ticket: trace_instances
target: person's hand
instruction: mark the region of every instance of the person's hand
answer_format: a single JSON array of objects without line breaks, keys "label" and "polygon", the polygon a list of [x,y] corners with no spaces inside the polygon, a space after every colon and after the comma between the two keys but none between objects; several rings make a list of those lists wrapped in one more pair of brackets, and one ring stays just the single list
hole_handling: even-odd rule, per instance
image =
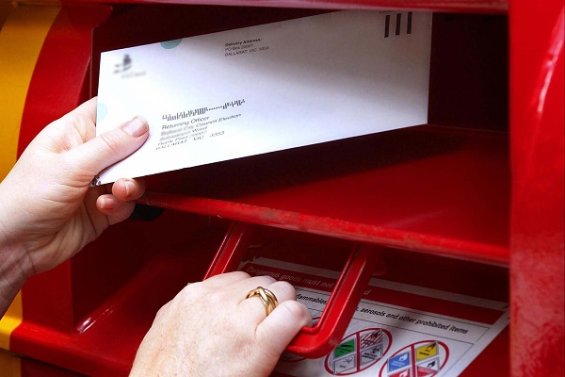
[{"label": "person's hand", "polygon": [[[126,219],[133,211],[134,203],[144,192],[143,184],[131,179],[119,180],[111,187],[90,187],[91,180],[104,169],[134,152],[145,142],[148,136],[148,125],[142,118],[136,118],[105,134],[95,137],[96,99],[92,99],[44,128],[29,145],[9,174],[0,185],[0,261],[14,260],[11,270],[17,269],[20,275],[29,275],[50,269],[69,258],[94,239],[110,225]],[[15,261],[21,258],[19,266]]]},{"label": "person's hand", "polygon": [[[266,276],[249,277],[245,272],[238,271],[215,276],[201,282],[188,285],[175,298],[160,309],[150,329],[138,350],[130,377],[148,376],[233,377],[267,377],[273,370],[283,351],[300,329],[311,321],[310,316],[305,306],[296,301],[294,288],[288,282],[276,282],[273,278]],[[274,293],[280,304],[267,316],[264,305],[258,297],[245,298],[248,292],[259,286],[266,288]]]}]

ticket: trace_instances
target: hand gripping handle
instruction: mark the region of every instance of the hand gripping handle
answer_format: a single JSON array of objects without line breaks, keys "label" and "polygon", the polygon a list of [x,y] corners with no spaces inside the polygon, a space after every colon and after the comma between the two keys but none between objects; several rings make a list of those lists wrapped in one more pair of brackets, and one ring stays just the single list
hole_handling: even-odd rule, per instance
[{"label": "hand gripping handle", "polygon": [[[340,342],[366,287],[376,267],[379,254],[376,246],[354,244],[354,246],[342,272],[328,301],[319,321],[313,327],[304,327],[288,346],[287,351],[309,358],[321,357],[329,352]],[[247,224],[234,223],[228,231],[213,261],[206,274],[204,279],[224,272],[236,270],[244,254],[251,236],[253,227]]]}]

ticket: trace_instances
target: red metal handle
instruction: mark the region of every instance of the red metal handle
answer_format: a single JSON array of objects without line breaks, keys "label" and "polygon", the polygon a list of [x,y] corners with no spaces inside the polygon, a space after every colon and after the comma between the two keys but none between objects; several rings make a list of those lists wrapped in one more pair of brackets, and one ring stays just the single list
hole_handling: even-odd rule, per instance
[{"label": "red metal handle", "polygon": [[252,233],[252,226],[245,224],[236,222],[231,224],[222,243],[219,248],[208,270],[204,276],[204,279],[226,272],[236,270],[243,256],[248,244],[248,242]]},{"label": "red metal handle", "polygon": [[339,344],[346,330],[367,285],[376,267],[378,254],[374,248],[366,245],[356,245],[349,258],[326,305],[321,317],[314,327],[304,327],[287,348],[287,351],[310,358],[317,358],[326,354]]},{"label": "red metal handle", "polygon": [[[312,327],[304,327],[287,348],[288,351],[308,358],[318,358],[330,352],[341,340],[360,299],[376,266],[379,253],[374,246],[363,245],[356,245],[351,253],[321,316],[316,325]],[[235,222],[230,228],[211,265],[206,274],[204,279],[218,274],[236,269],[242,258],[252,232],[252,226]]]}]

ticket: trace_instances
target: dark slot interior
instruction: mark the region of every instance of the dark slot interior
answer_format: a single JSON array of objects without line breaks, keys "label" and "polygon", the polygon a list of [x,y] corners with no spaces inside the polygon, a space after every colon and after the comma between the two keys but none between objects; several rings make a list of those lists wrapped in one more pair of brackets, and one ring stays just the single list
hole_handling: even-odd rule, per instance
[{"label": "dark slot interior", "polygon": [[507,16],[479,15],[438,14],[434,16],[430,87],[429,123],[457,127],[465,127],[479,130],[508,131],[508,45]]}]

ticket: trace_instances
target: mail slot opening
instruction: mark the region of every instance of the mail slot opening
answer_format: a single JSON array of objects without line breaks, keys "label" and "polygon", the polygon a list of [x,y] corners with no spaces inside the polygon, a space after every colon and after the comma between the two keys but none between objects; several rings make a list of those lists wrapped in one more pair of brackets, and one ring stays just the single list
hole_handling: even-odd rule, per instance
[{"label": "mail slot opening", "polygon": [[[478,129],[506,131],[508,123],[508,56],[507,16],[500,15],[448,14],[434,13],[430,76],[429,123]],[[196,6],[195,5],[148,5],[116,6],[112,17],[95,29],[93,37],[93,56],[90,91],[92,95],[97,95],[101,52],[144,44],[173,40],[244,27],[294,19],[326,13],[328,10]],[[411,19],[420,12],[411,12],[401,9],[384,12],[386,21],[377,35],[370,35],[365,37],[391,39],[412,32]],[[149,17],[150,23],[142,22]],[[168,62],[163,62],[164,68]]]},{"label": "mail slot opening", "polygon": [[[509,176],[508,159],[507,18],[500,15],[442,14],[434,14],[431,53],[428,123],[413,127],[209,164],[148,177],[149,194],[146,198],[146,204],[286,228],[299,228],[308,232],[377,243],[396,247],[500,264],[507,264]],[[137,6],[122,9],[95,31],[93,77],[97,77],[97,56],[102,51],[178,37],[199,35],[217,31],[323,13],[318,10],[296,10],[175,6]],[[141,19],[151,12],[153,21],[143,33],[138,29]],[[403,242],[401,234],[409,236],[414,242]],[[172,22],[173,28],[165,27],[174,19],[186,22]],[[325,218],[342,220],[337,222],[320,221]],[[390,29],[397,16],[389,18]],[[278,214],[271,223],[273,212]],[[396,35],[389,31],[389,39]]]}]

